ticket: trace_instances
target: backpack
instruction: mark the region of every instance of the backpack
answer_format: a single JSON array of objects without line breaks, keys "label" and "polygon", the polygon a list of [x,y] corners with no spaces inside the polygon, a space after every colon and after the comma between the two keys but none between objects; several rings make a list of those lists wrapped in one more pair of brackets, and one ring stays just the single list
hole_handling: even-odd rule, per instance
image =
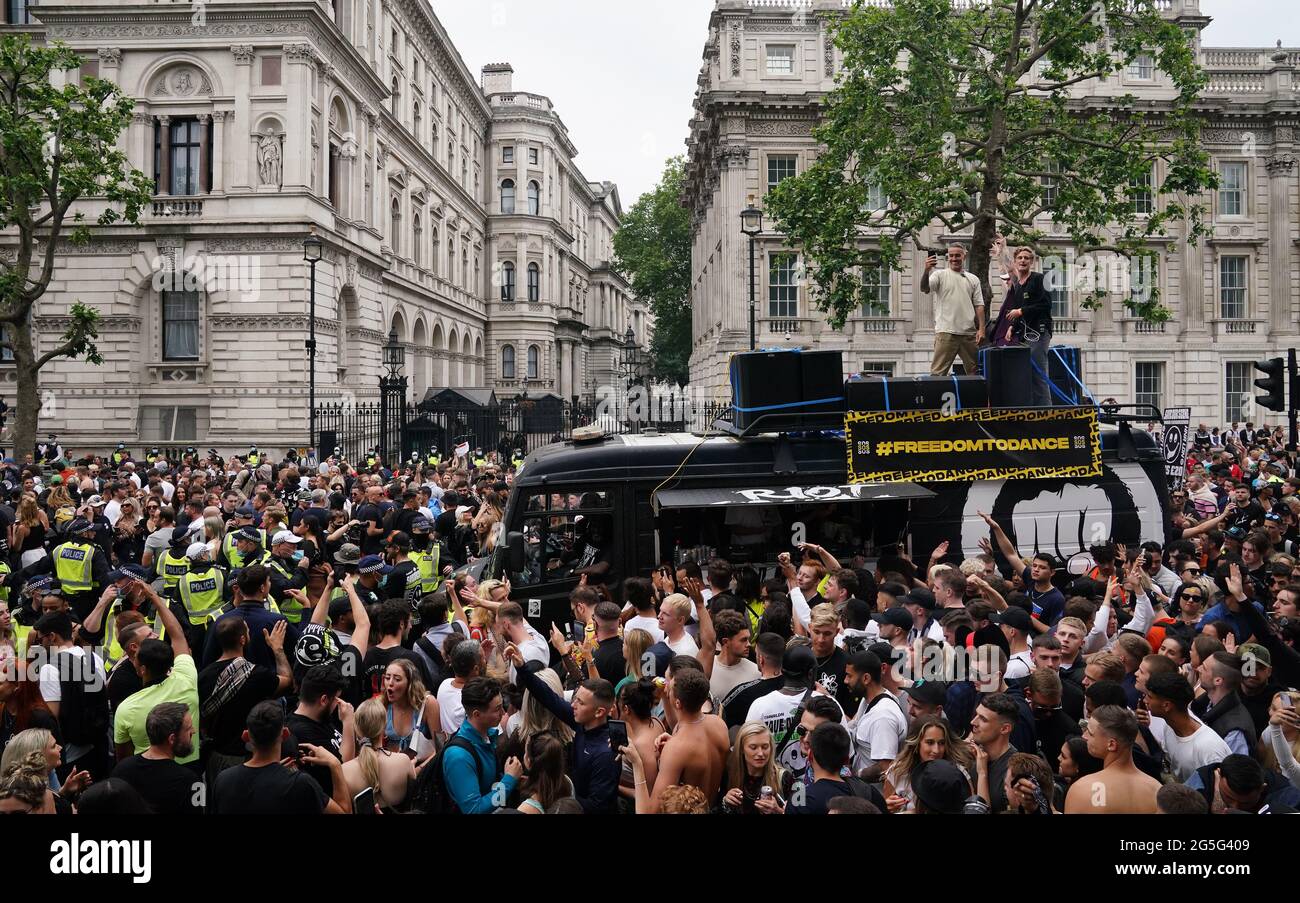
[{"label": "backpack", "polygon": [[[432,662],[433,670],[430,674],[431,680],[429,691],[435,695],[443,682],[452,677],[450,666],[434,642],[426,636],[421,636],[415,644]],[[469,639],[463,632],[462,624],[458,621],[453,623],[453,631],[460,634],[463,639]]]},{"label": "backpack", "polygon": [[460,814],[447,788],[443,769],[445,752],[452,748],[459,748],[469,753],[475,764],[477,778],[481,790],[483,781],[483,766],[468,740],[459,736],[453,736],[446,743],[433,760],[426,764],[417,778],[409,800],[411,810],[417,813],[439,815]]},{"label": "backpack", "polygon": [[83,656],[77,657],[62,651],[55,659],[68,659],[65,670],[61,667],[60,681],[62,693],[59,722],[64,744],[69,743],[100,748],[106,746],[110,722],[106,675],[97,666],[93,653],[88,648]]}]

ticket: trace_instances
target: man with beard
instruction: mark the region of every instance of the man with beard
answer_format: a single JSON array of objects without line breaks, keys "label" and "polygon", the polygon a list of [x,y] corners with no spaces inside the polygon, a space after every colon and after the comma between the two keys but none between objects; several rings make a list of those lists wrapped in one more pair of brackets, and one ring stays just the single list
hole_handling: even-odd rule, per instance
[{"label": "man with beard", "polygon": [[126,782],[143,797],[156,815],[201,815],[203,796],[198,779],[192,770],[177,764],[176,759],[189,756],[193,751],[194,722],[185,703],[163,702],[153,707],[146,719],[146,730],[150,745],[144,752],[125,759],[118,763],[111,776]]}]

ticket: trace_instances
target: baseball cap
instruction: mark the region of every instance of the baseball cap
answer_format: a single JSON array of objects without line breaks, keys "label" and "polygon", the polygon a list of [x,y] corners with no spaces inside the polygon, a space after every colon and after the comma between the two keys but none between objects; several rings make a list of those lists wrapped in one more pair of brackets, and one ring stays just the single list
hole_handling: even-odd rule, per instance
[{"label": "baseball cap", "polygon": [[783,673],[787,676],[797,678],[807,678],[816,667],[816,657],[809,645],[799,645],[787,650],[783,658],[782,667]]},{"label": "baseball cap", "polygon": [[904,609],[896,606],[888,609],[884,612],[873,614],[871,619],[882,625],[888,625],[904,629],[910,629],[914,623],[914,617]]},{"label": "baseball cap", "polygon": [[188,546],[186,550],[186,557],[191,560],[197,560],[205,555],[210,551],[205,543],[197,542]]},{"label": "baseball cap", "polygon": [[1272,668],[1271,654],[1267,648],[1257,643],[1248,643],[1238,647],[1238,654],[1244,661],[1249,657],[1253,657],[1258,665],[1268,668]]},{"label": "baseball cap", "polygon": [[91,495],[84,503],[83,507],[104,507],[106,504],[101,495]]},{"label": "baseball cap", "polygon": [[405,533],[397,530],[389,539],[387,543],[388,546],[408,551],[411,547],[411,538]]},{"label": "baseball cap", "polygon": [[288,530],[281,530],[274,534],[271,545],[277,545],[283,543],[288,543],[297,544],[303,540],[295,534]]},{"label": "baseball cap", "polygon": [[1271,522],[1281,523],[1282,519],[1281,515],[1271,511],[1264,515],[1264,520]]},{"label": "baseball cap", "polygon": [[380,555],[368,555],[361,558],[358,564],[358,569],[360,573],[365,574],[375,573],[383,575],[389,573],[394,569],[388,565]]},{"label": "baseball cap", "polygon": [[354,544],[346,543],[339,548],[334,557],[335,562],[339,564],[357,564],[361,559],[361,553],[359,547]]},{"label": "baseball cap", "polygon": [[426,517],[418,517],[412,521],[411,528],[414,533],[424,533],[431,532],[434,527],[433,523]]},{"label": "baseball cap", "polygon": [[261,534],[256,528],[250,527],[244,527],[234,532],[235,539],[253,542],[260,544],[262,539]]},{"label": "baseball cap", "polygon": [[937,814],[961,814],[966,800],[970,793],[969,781],[954,764],[943,758],[921,763],[911,774],[911,788],[918,799],[929,810]]},{"label": "baseball cap", "polygon": [[73,518],[66,531],[73,534],[93,531],[94,527],[90,522],[83,518]]},{"label": "baseball cap", "polygon": [[942,705],[946,698],[947,684],[943,682],[922,680],[902,691],[923,705]]},{"label": "baseball cap", "polygon": [[44,592],[50,589],[54,585],[55,581],[53,577],[49,575],[38,575],[27,580],[25,584],[25,588],[38,592]]},{"label": "baseball cap", "polygon": [[928,611],[933,611],[936,607],[936,601],[932,593],[927,589],[916,587],[909,591],[900,601],[905,605],[910,604],[919,606]]},{"label": "baseball cap", "polygon": [[349,598],[345,595],[331,599],[328,605],[328,617],[332,621],[351,611],[351,603]]},{"label": "baseball cap", "polygon": [[112,583],[125,579],[147,582],[149,578],[147,570],[141,566],[132,564],[128,564],[109,572],[106,576],[106,581]]},{"label": "baseball cap", "polygon": [[249,504],[243,504],[236,508],[234,513],[236,516],[250,518],[255,517],[255,509]]},{"label": "baseball cap", "polygon": [[1031,615],[1024,609],[1013,605],[1001,612],[996,613],[989,619],[993,623],[1003,625],[1019,630],[1024,633],[1032,631],[1032,622]]},{"label": "baseball cap", "polygon": [[297,499],[300,501],[311,501],[313,497],[313,492],[309,489],[300,489],[297,494]]},{"label": "baseball cap", "polygon": [[1242,528],[1238,526],[1234,526],[1225,531],[1225,536],[1226,538],[1238,541],[1244,541],[1247,535],[1246,531]]}]

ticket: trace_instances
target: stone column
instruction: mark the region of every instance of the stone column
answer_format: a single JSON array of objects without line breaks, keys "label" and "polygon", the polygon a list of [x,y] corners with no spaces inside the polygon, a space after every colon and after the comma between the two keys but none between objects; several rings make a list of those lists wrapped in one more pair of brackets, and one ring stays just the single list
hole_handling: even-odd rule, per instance
[{"label": "stone column", "polygon": [[515,263],[516,269],[516,300],[522,302],[528,302],[526,278],[528,259],[528,233],[516,233]]},{"label": "stone column", "polygon": [[[99,67],[98,78],[118,84],[122,50],[119,48],[100,47],[97,52],[99,60]],[[131,151],[129,134],[119,134],[117,142],[117,146],[120,151],[129,155]]]},{"label": "stone column", "polygon": [[158,121],[161,135],[160,150],[161,160],[159,164],[160,177],[159,186],[159,194],[167,195],[171,193],[171,161],[170,116],[159,116]]},{"label": "stone column", "polygon": [[558,381],[559,394],[566,399],[572,395],[572,383],[573,343],[568,340],[560,340],[559,376]]},{"label": "stone column", "polygon": [[211,182],[208,173],[208,168],[210,160],[209,143],[211,132],[211,115],[201,113],[198,117],[200,130],[199,135],[199,194],[210,194]]},{"label": "stone column", "polygon": [[214,193],[224,192],[225,184],[224,170],[226,161],[226,124],[228,117],[228,113],[224,111],[213,112],[212,150],[213,160],[210,191]]},{"label": "stone column", "polygon": [[1290,317],[1291,228],[1288,211],[1291,177],[1298,159],[1292,154],[1278,154],[1266,159],[1265,164],[1269,179],[1269,211],[1270,313],[1268,326],[1271,336],[1291,330]]},{"label": "stone column", "polygon": [[[1185,329],[1189,333],[1203,334],[1206,329],[1206,318],[1203,261],[1206,246],[1203,240],[1193,245],[1183,241],[1179,247],[1181,270],[1180,274],[1182,314]],[[1184,233],[1190,228],[1184,225]]]},{"label": "stone column", "polygon": [[283,160],[283,186],[288,189],[311,190],[312,79],[315,62],[313,49],[308,44],[291,44],[284,47],[288,63],[286,78],[286,93],[289,99]]},{"label": "stone column", "polygon": [[132,122],[128,129],[127,153],[132,165],[138,168],[147,175],[152,176],[154,169],[153,151],[154,145],[154,117],[137,109],[132,116]]},{"label": "stone column", "polygon": [[256,159],[251,117],[251,70],[254,54],[253,46],[249,44],[232,45],[230,49],[235,61],[235,81],[234,88],[235,108],[233,112],[231,156],[229,163],[231,176],[230,184],[233,190],[249,190],[253,187],[252,170],[252,161]]}]

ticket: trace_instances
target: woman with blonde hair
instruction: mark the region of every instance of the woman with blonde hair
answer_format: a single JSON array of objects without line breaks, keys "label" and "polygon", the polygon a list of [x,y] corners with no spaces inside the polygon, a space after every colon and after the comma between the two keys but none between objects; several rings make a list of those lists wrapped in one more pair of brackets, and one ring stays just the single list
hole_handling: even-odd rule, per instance
[{"label": "woman with blonde hair", "polygon": [[74,770],[66,782],[59,783],[56,771],[62,759],[62,748],[51,730],[39,727],[32,727],[15,734],[9,741],[0,757],[0,772],[5,772],[16,763],[28,761],[32,756],[39,756],[44,764],[43,772],[48,788],[61,794],[75,795],[81,792],[91,781],[89,773],[83,770]]},{"label": "woman with blonde hair", "polygon": [[[790,778],[787,771],[776,763],[776,752],[769,729],[762,721],[750,721],[741,726],[736,736],[727,764],[726,782],[723,787],[721,803],[722,811],[728,814],[775,814],[779,812],[778,803],[774,798],[777,794],[788,799]],[[770,794],[764,795],[764,789],[770,790]]]},{"label": "woman with blonde hair", "polygon": [[208,546],[211,559],[217,561],[227,531],[225,521],[219,516],[212,516],[203,518],[204,541]]},{"label": "woman with blonde hair", "polygon": [[17,758],[0,768],[0,814],[75,814],[75,809],[70,803],[51,791],[48,782],[43,775],[45,760],[41,752],[33,752],[22,758]]},{"label": "woman with blonde hair", "polygon": [[973,759],[968,745],[955,736],[946,720],[935,716],[927,716],[912,721],[902,748],[886,772],[884,786],[884,797],[891,813],[910,812],[916,809],[916,799],[910,783],[910,776],[921,763],[944,758],[958,767],[968,778]]},{"label": "woman with blonde hair", "polygon": [[404,753],[420,764],[434,753],[434,734],[440,734],[441,724],[440,708],[435,697],[427,692],[415,664],[408,659],[394,659],[388,666],[383,677],[384,699],[386,703],[386,722],[384,730],[384,744],[387,749]]},{"label": "woman with blonde hair", "polygon": [[60,483],[52,487],[48,495],[45,503],[48,510],[55,510],[59,508],[70,507],[76,506],[65,485]]},{"label": "woman with blonde hair", "polygon": [[383,703],[374,698],[364,701],[356,710],[353,721],[357,753],[355,757],[343,764],[343,773],[353,797],[368,787],[374,790],[376,804],[382,809],[395,810],[402,805],[417,774],[417,769],[411,758],[388,749],[384,746],[387,721],[387,712]]},{"label": "woman with blonde hair", "polygon": [[21,554],[21,565],[25,568],[44,557],[47,553],[44,547],[45,538],[50,529],[49,519],[46,513],[38,504],[35,496],[29,493],[24,493],[21,498],[14,523],[10,528],[9,544],[11,549],[17,549]]},{"label": "woman with blonde hair", "polygon": [[1260,737],[1258,750],[1260,762],[1267,768],[1282,774],[1295,785],[1300,785],[1300,700],[1300,692],[1293,690],[1275,693],[1269,707],[1270,721]]},{"label": "woman with blonde hair", "polygon": [[[522,759],[527,750],[529,741],[536,735],[547,734],[557,738],[567,754],[573,745],[574,731],[559,719],[530,693],[525,690],[519,716],[518,726],[502,746],[504,758],[498,757],[503,762],[512,756]],[[558,674],[552,668],[544,668],[536,676],[561,697],[564,693],[563,684]]]},{"label": "woman with blonde hair", "polygon": [[624,630],[623,641],[623,653],[626,666],[626,675],[615,688],[615,698],[618,699],[624,687],[645,677],[654,677],[653,666],[646,674],[646,652],[654,643],[654,639],[649,632],[638,628]]}]

